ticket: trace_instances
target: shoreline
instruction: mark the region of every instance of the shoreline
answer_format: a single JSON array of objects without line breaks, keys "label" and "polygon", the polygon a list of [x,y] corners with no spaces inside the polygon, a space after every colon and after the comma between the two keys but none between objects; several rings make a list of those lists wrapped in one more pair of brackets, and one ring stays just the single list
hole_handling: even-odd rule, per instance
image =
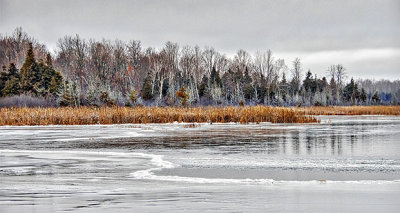
[{"label": "shoreline", "polygon": [[313,116],[322,115],[400,115],[400,106],[338,106],[316,107],[283,107],[257,106],[231,107],[233,106],[219,107],[187,107],[189,108],[178,107],[84,107],[74,108],[70,107],[48,108],[0,108],[0,126],[37,126],[60,125],[77,125],[122,124],[150,124],[185,123],[189,125],[205,123],[236,123],[245,124],[269,122],[272,123],[319,123],[320,121]]}]

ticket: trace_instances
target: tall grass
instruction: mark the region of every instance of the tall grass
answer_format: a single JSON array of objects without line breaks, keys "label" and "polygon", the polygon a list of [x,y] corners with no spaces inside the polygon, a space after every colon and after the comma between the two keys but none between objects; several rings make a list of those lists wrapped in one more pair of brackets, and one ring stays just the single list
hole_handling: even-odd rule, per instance
[{"label": "tall grass", "polygon": [[224,123],[228,122],[249,123],[267,122],[278,123],[307,123],[318,122],[318,120],[311,116],[305,115],[304,112],[288,108],[261,106],[250,106],[246,107],[201,107],[189,108],[167,107],[138,107],[134,108],[126,107],[104,107],[96,108],[84,107],[74,108],[70,107],[56,108],[0,108],[0,125],[74,125],[99,124],[150,123],[164,123],[181,122],[194,123],[192,122],[202,123],[206,122],[213,123]]},{"label": "tall grass", "polygon": [[136,123],[134,124],[183,122],[190,123],[224,123],[228,122],[247,123],[269,122],[276,123],[311,123],[319,121],[311,115],[400,115],[400,106],[351,106],[317,107],[292,108],[259,106],[234,107],[200,107],[190,108],[168,107],[102,107],[98,108],[84,107],[74,108],[70,107],[54,108],[29,108],[25,107],[7,108],[0,108],[0,125],[75,125],[98,124],[113,124]]},{"label": "tall grass", "polygon": [[308,107],[296,108],[296,110],[306,114],[307,115],[400,115],[400,106],[330,106],[326,107]]}]

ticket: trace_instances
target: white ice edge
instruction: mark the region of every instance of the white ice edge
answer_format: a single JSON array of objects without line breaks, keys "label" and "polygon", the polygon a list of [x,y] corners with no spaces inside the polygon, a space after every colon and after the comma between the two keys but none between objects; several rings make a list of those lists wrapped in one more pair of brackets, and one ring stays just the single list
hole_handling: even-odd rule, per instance
[{"label": "white ice edge", "polygon": [[235,184],[280,184],[288,183],[303,184],[339,183],[366,184],[385,184],[400,183],[400,180],[368,180],[346,181],[320,180],[300,181],[278,181],[271,179],[252,179],[248,178],[244,179],[237,179],[215,178],[205,178],[193,177],[171,176],[163,176],[155,175],[153,171],[158,171],[164,169],[168,169],[176,167],[173,163],[163,160],[163,155],[153,155],[157,157],[151,159],[152,163],[157,167],[144,170],[137,171],[130,174],[132,178],[139,179],[151,180],[166,181],[176,182],[197,183],[217,183],[226,184],[230,183]]},{"label": "white ice edge", "polygon": [[176,182],[193,183],[204,184],[270,184],[268,185],[275,184],[329,184],[340,183],[363,184],[391,184],[400,183],[400,180],[362,180],[346,181],[324,180],[295,181],[291,181],[283,180],[279,181],[271,179],[252,179],[248,178],[244,179],[237,179],[215,178],[186,177],[178,176],[163,176],[155,175],[154,172],[164,169],[170,168],[174,168],[170,162],[162,160],[162,158],[157,159],[155,165],[161,165],[161,166],[144,170],[137,171],[130,174],[130,176],[136,179],[147,180],[163,181]]},{"label": "white ice edge", "polygon": [[162,155],[134,152],[130,153],[126,152],[112,152],[90,151],[82,151],[64,150],[60,151],[46,150],[0,150],[0,153],[44,153],[52,154],[56,153],[85,154],[97,155],[120,156],[127,156],[149,158],[151,162],[155,167],[130,173],[130,177],[135,179],[160,181],[181,182],[187,183],[210,184],[297,184],[329,184],[340,183],[363,184],[396,184],[400,183],[400,179],[396,180],[357,180],[345,181],[327,180],[291,181],[279,181],[271,179],[238,179],[216,178],[185,177],[179,176],[162,176],[154,174],[155,171],[159,171],[163,169],[171,169],[177,166],[171,162],[164,160]]},{"label": "white ice edge", "polygon": [[37,153],[52,154],[56,153],[82,154],[101,155],[122,156],[132,156],[143,157],[152,159],[155,158],[160,157],[160,155],[151,154],[135,152],[119,152],[99,151],[86,151],[66,150],[10,150],[4,149],[6,150],[0,150],[0,153]]}]

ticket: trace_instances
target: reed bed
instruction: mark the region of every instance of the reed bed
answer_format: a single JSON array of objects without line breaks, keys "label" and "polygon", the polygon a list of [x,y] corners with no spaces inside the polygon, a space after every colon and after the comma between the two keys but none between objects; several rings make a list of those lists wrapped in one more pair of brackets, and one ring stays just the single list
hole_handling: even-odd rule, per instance
[{"label": "reed bed", "polygon": [[299,111],[307,115],[400,115],[400,106],[329,106],[325,107],[307,107],[295,108],[295,110]]},{"label": "reed bed", "polygon": [[246,107],[200,107],[190,108],[168,107],[137,107],[133,108],[127,107],[104,107],[96,108],[84,107],[74,108],[70,107],[54,108],[0,108],[0,125],[79,125],[102,124],[124,124],[131,123],[135,124],[180,122],[191,123],[224,123],[228,122],[243,123],[257,123],[261,122],[284,123],[309,123],[320,122],[315,118],[308,115],[301,111],[289,108],[261,106],[248,106]]}]

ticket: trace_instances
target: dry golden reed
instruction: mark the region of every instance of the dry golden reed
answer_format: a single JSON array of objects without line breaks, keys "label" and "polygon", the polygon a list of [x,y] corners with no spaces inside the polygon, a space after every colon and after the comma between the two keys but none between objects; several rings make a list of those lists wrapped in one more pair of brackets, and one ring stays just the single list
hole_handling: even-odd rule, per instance
[{"label": "dry golden reed", "polygon": [[228,122],[249,123],[267,122],[278,123],[308,123],[319,122],[316,118],[304,114],[304,112],[290,108],[278,107],[258,106],[236,107],[226,106],[228,107],[197,107],[191,108],[169,107],[137,107],[133,108],[127,107],[102,107],[98,108],[84,107],[74,108],[70,107],[54,108],[0,108],[0,125],[77,125],[100,124],[121,124],[132,123],[136,124],[155,123],[170,123],[174,122],[199,123],[224,123]]},{"label": "dry golden reed", "polygon": [[330,106],[326,107],[308,107],[296,108],[296,110],[304,113],[307,115],[400,115],[400,106]]}]

